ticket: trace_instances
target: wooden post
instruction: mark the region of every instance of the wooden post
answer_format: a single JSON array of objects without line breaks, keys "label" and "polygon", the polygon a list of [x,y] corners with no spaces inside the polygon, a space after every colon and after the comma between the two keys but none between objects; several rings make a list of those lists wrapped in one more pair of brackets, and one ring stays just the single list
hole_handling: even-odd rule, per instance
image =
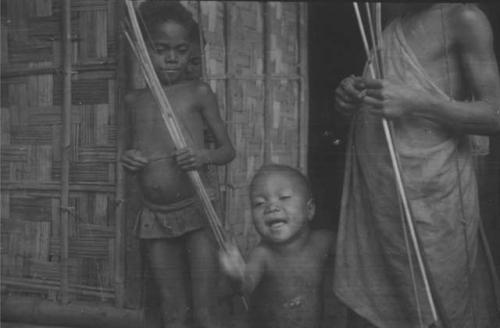
[{"label": "wooden post", "polygon": [[308,3],[304,2],[299,2],[296,4],[297,16],[297,28],[298,57],[299,55],[298,61],[299,65],[297,74],[301,77],[298,81],[298,93],[299,97],[298,104],[298,120],[299,138],[298,167],[305,173],[307,173],[308,144],[309,132],[309,104],[308,53]]},{"label": "wooden post", "polygon": [[270,12],[269,3],[266,1],[261,4],[262,8],[263,36],[263,73],[264,77],[263,81],[264,87],[264,120],[263,124],[264,128],[264,163],[268,163],[271,161],[272,145],[271,135],[273,123],[273,110],[271,104],[271,98],[272,88],[271,81],[269,77],[270,73],[271,73],[269,68],[270,60]]},{"label": "wooden post", "polygon": [[117,125],[118,135],[116,149],[117,153],[115,166],[116,170],[115,205],[115,232],[114,249],[115,249],[114,270],[115,305],[119,307],[124,307],[125,273],[126,248],[125,243],[126,220],[125,213],[125,173],[120,161],[121,157],[126,145],[125,126],[126,119],[125,118],[123,98],[126,86],[125,63],[125,42],[121,28],[120,22],[122,22],[124,11],[123,2],[120,0],[115,0],[114,5],[117,15],[115,22],[115,27],[117,42],[117,79],[115,97]]},{"label": "wooden post", "polygon": [[199,32],[199,42],[201,61],[201,77],[203,81],[208,82],[207,77],[207,67],[204,49],[205,46],[203,36],[202,15],[201,0],[197,0],[197,4],[196,8],[197,14],[197,20]]},{"label": "wooden post", "polygon": [[69,171],[71,151],[71,124],[72,96],[71,92],[72,58],[71,16],[71,1],[67,0],[63,2],[62,22],[63,66],[62,122],[61,159],[61,189],[60,240],[61,245],[60,252],[60,271],[61,275],[60,288],[60,300],[64,303],[69,303],[68,292],[69,285],[68,270],[68,264],[69,242],[68,238],[69,224],[68,220],[69,216]]},{"label": "wooden post", "polygon": [[[230,2],[223,1],[223,31],[224,53],[224,86],[225,120],[228,132],[230,136],[234,136],[233,129],[233,122],[231,95],[230,65],[229,64],[230,42],[230,32],[229,9]],[[229,173],[228,166],[231,164],[229,163],[224,166],[224,189],[221,195],[221,207],[225,211],[221,214],[222,216],[227,229],[227,215],[229,212],[229,195],[228,188],[230,188]]]}]

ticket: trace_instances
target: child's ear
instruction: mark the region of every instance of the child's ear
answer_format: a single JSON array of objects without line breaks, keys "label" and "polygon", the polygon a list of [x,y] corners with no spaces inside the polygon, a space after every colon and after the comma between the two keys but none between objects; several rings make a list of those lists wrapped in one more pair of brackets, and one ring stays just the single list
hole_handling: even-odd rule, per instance
[{"label": "child's ear", "polygon": [[314,200],[311,198],[307,203],[307,216],[309,221],[311,221],[313,218],[315,213],[315,209],[316,209]]}]

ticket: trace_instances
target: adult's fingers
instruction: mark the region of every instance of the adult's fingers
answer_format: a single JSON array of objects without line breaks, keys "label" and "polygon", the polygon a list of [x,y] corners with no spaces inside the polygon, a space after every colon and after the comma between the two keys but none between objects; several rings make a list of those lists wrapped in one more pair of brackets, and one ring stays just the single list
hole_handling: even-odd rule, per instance
[{"label": "adult's fingers", "polygon": [[380,100],[385,100],[385,97],[383,92],[382,89],[367,89],[366,91],[366,95],[369,97],[374,98]]},{"label": "adult's fingers", "polygon": [[383,100],[382,100],[368,96],[363,99],[363,103],[369,107],[373,107],[377,109],[383,108],[384,107],[384,103]]},{"label": "adult's fingers", "polygon": [[335,109],[340,112],[347,113],[351,113],[355,111],[359,106],[359,105],[346,102],[340,99],[336,99],[335,105]]},{"label": "adult's fingers", "polygon": [[352,98],[352,100],[357,99],[361,99],[362,97],[361,93],[362,89],[358,87],[359,81],[354,77],[348,77],[343,80],[339,86],[336,91],[336,94],[343,97],[345,101],[349,100],[346,98]]},{"label": "adult's fingers", "polygon": [[362,83],[363,83],[365,88],[368,89],[380,89],[384,87],[384,81],[379,79],[368,78],[364,78]]},{"label": "adult's fingers", "polygon": [[336,99],[339,99],[346,103],[358,103],[360,102],[362,98],[362,94],[359,92],[354,92],[352,93],[342,88],[338,88],[335,92],[335,95]]}]

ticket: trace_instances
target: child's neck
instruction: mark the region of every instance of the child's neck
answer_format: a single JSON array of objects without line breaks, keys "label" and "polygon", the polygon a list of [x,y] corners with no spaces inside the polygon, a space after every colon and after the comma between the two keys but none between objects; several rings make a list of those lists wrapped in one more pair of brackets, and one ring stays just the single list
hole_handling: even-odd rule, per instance
[{"label": "child's neck", "polygon": [[187,84],[193,81],[194,80],[185,79],[181,79],[183,80],[178,80],[174,82],[167,83],[163,82],[162,85],[162,86],[166,88],[175,86],[185,84]]},{"label": "child's neck", "polygon": [[292,254],[296,254],[302,250],[308,243],[311,231],[309,226],[305,226],[298,234],[294,236],[289,240],[284,242],[278,243],[270,243],[268,244],[270,248],[279,253],[285,255]]}]

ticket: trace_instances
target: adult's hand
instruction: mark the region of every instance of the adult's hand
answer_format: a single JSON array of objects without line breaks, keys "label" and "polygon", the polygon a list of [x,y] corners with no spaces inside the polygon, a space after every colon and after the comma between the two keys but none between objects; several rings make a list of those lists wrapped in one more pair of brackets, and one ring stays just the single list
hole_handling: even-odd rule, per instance
[{"label": "adult's hand", "polygon": [[362,103],[365,93],[365,87],[363,78],[351,75],[351,76],[344,78],[335,91],[335,109],[340,112],[344,114],[349,115],[353,114],[358,111]]},{"label": "adult's hand", "polygon": [[406,85],[394,83],[389,80],[365,79],[363,82],[366,89],[366,94],[362,100],[365,109],[373,114],[382,116],[388,119],[393,119],[402,117],[418,111],[426,106],[431,106],[431,100],[428,95],[419,90]]}]

